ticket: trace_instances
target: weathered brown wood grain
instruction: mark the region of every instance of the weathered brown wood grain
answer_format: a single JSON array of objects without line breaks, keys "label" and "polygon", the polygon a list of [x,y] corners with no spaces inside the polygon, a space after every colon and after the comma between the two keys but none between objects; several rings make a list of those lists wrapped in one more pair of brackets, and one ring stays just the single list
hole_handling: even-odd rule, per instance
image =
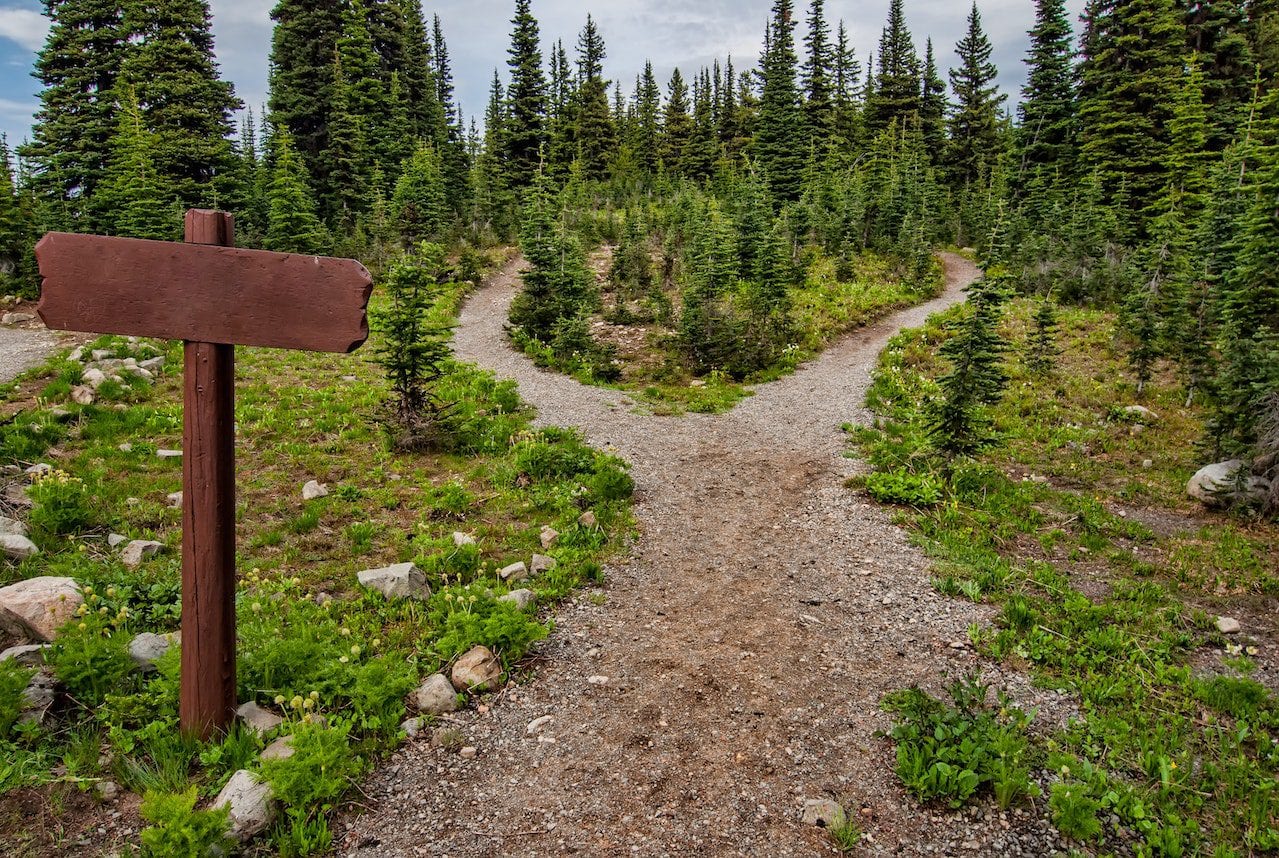
[{"label": "weathered brown wood grain", "polygon": [[366,310],[373,282],[366,268],[355,260],[240,249],[229,247],[62,233],[47,233],[35,247],[43,284],[38,313],[48,328],[217,343],[350,353],[368,338]]}]

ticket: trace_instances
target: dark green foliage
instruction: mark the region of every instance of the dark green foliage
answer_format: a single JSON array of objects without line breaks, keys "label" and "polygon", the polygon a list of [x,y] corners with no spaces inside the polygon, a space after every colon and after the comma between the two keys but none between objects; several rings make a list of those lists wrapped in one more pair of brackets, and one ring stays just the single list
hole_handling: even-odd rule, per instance
[{"label": "dark green foliage", "polygon": [[959,322],[954,335],[943,344],[939,352],[950,361],[951,370],[937,380],[943,395],[935,406],[931,434],[937,448],[948,455],[971,456],[993,441],[984,408],[1000,399],[1006,378],[1000,362],[1006,346],[997,331],[1005,289],[998,276],[988,272],[986,279],[969,288],[969,307]]},{"label": "dark green foliage", "polygon": [[97,612],[87,614],[82,622],[72,621],[55,642],[46,659],[60,682],[66,687],[67,694],[80,705],[90,707],[98,705],[108,693],[120,693],[126,680],[135,669],[128,652],[129,635],[125,632],[113,629]]},{"label": "dark green foliage", "polygon": [[606,55],[604,43],[592,18],[588,13],[586,24],[579,37],[577,48],[579,85],[576,94],[576,124],[574,135],[577,142],[576,158],[580,161],[582,177],[588,179],[602,179],[616,148],[617,141],[607,96],[609,81],[602,78],[602,61]]},{"label": "dark green foliage", "polygon": [[906,471],[877,471],[866,477],[866,489],[868,494],[879,503],[903,505],[913,507],[928,507],[940,503],[943,498],[943,489],[940,481],[936,476],[926,473],[917,474]]},{"label": "dark green foliage", "polygon": [[507,64],[511,71],[511,82],[507,92],[508,112],[504,126],[504,142],[508,160],[507,167],[512,184],[516,188],[526,187],[532,183],[541,161],[541,149],[545,139],[546,81],[543,73],[538,23],[531,13],[529,0],[517,0]]},{"label": "dark green foliage", "polygon": [[593,307],[596,297],[579,247],[573,237],[566,235],[558,221],[558,208],[549,193],[545,176],[540,174],[528,196],[521,233],[521,247],[529,266],[523,276],[524,289],[511,305],[510,322],[529,337],[548,343],[553,337],[555,326],[561,319],[570,318]]},{"label": "dark green foliage", "polygon": [[969,13],[967,31],[956,47],[960,65],[949,73],[956,101],[949,119],[950,141],[949,161],[957,183],[965,185],[986,174],[999,158],[1002,140],[999,131],[999,109],[1006,97],[998,92],[995,83],[997,71],[991,59],[993,48],[982,28],[980,14],[975,2]]},{"label": "dark green foliage", "polygon": [[142,855],[148,858],[200,858],[227,850],[231,846],[227,834],[229,807],[212,810],[197,810],[195,806],[198,800],[197,788],[192,786],[182,793],[166,793],[148,792],[140,806],[140,814],[150,825],[141,832]]},{"label": "dark green foliage", "polygon": [[1025,730],[1033,717],[1003,701],[996,712],[985,705],[988,689],[975,676],[954,682],[949,690],[953,706],[937,700],[915,687],[886,695],[881,706],[896,717],[897,723],[890,734],[897,744],[896,772],[904,785],[922,801],[940,801],[955,809],[964,805],[983,787],[989,787],[1001,809],[1041,793],[1038,786],[1029,778],[1034,760]]},{"label": "dark green foliage", "polygon": [[279,0],[270,15],[275,22],[269,66],[269,116],[276,129],[286,131],[294,141],[307,174],[321,180],[327,177],[330,168],[328,155],[330,106],[333,102],[338,37],[342,34],[344,2],[340,0]]},{"label": "dark green foliage", "polygon": [[430,312],[440,293],[439,279],[443,271],[444,249],[440,245],[423,243],[413,255],[402,257],[390,266],[383,278],[389,304],[373,316],[373,323],[383,336],[377,351],[377,359],[387,375],[395,398],[391,405],[396,444],[400,449],[422,449],[440,446],[442,429],[441,420],[451,406],[436,394],[435,385],[445,373],[451,358],[448,342],[451,326]]},{"label": "dark green foliage", "polygon": [[1049,298],[1045,298],[1040,301],[1034,317],[1034,325],[1027,340],[1026,366],[1035,374],[1041,376],[1051,373],[1054,369],[1059,350],[1056,343],[1057,320],[1055,303]]},{"label": "dark green foliage", "polygon": [[128,237],[163,240],[177,240],[180,236],[183,210],[175,188],[166,176],[159,172],[155,158],[158,137],[145,127],[134,88],[128,85],[123,91],[119,107],[119,128],[111,143],[112,155],[103,181],[94,203],[103,213],[103,221],[112,223],[111,234]]},{"label": "dark green foliage", "polygon": [[428,239],[437,239],[445,235],[448,219],[448,208],[445,185],[438,154],[430,145],[422,144],[406,164],[396,184],[392,201],[393,216],[405,242],[409,244]]},{"label": "dark green foliage", "polygon": [[[806,58],[802,68],[802,78],[805,99],[804,104],[808,149],[823,152],[832,145],[835,128],[835,71],[838,61],[830,41],[830,27],[825,17],[824,0],[811,0],[807,22],[808,30],[805,40]],[[840,84],[846,87],[845,80],[838,80]],[[842,72],[847,75],[846,67]]]},{"label": "dark green foliage", "polygon": [[1029,68],[1018,110],[1019,123],[1017,134],[1021,174],[1049,171],[1069,172],[1073,167],[1076,110],[1072,63],[1073,35],[1064,0],[1036,0],[1036,21],[1029,33],[1031,44],[1025,62]]},{"label": "dark green foliage", "polygon": [[918,56],[910,33],[906,26],[902,0],[892,0],[887,23],[881,35],[877,57],[877,73],[872,90],[868,84],[866,100],[866,122],[868,130],[876,132],[895,124],[902,126],[917,119],[921,104],[921,71]]},{"label": "dark green foliage", "polygon": [[29,191],[19,188],[15,180],[9,149],[5,137],[0,134],[0,288],[7,294],[15,294],[28,298],[37,297],[39,286],[31,248],[34,243],[36,231],[32,200]]},{"label": "dark green foliage", "polygon": [[664,112],[659,149],[662,168],[668,175],[675,176],[683,175],[685,171],[684,159],[693,134],[694,127],[692,118],[689,113],[688,90],[679,69],[675,67],[668,85],[667,101]]},{"label": "dark green foliage", "polygon": [[768,36],[768,48],[763,61],[763,84],[754,144],[759,166],[775,198],[781,201],[796,200],[799,195],[802,169],[806,153],[795,144],[804,138],[804,125],[796,83],[797,57],[795,50],[793,32],[795,26],[792,3],[788,0],[774,0]]},{"label": "dark green foliage", "polygon": [[269,208],[269,222],[264,244],[267,249],[285,252],[312,254],[323,254],[328,248],[330,240],[317,214],[304,166],[293,147],[291,137],[281,130],[274,139],[275,161],[268,194]]},{"label": "dark green foliage", "polygon": [[10,732],[18,720],[24,707],[24,699],[23,694],[34,671],[19,665],[14,658],[0,662],[0,740],[8,740]]}]

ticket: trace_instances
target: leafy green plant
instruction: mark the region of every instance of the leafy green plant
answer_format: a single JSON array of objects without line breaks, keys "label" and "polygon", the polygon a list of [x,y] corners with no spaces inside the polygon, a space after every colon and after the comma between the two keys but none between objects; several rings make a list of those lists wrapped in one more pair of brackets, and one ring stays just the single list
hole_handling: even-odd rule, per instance
[{"label": "leafy green plant", "polygon": [[23,693],[34,671],[21,666],[13,659],[0,662],[0,739],[6,739],[20,716],[23,708]]},{"label": "leafy green plant", "polygon": [[81,622],[69,624],[48,652],[47,659],[57,677],[66,687],[68,696],[83,706],[91,707],[100,703],[108,692],[118,691],[132,671],[133,665],[127,650],[127,634],[115,631],[100,615],[86,614]]},{"label": "leafy green plant", "polygon": [[861,828],[855,821],[847,820],[841,825],[829,830],[829,834],[837,849],[844,853],[850,852],[860,843],[863,833]]},{"label": "leafy green plant", "polygon": [[1102,827],[1097,815],[1101,805],[1090,796],[1086,785],[1078,782],[1061,782],[1053,785],[1049,799],[1049,805],[1054,825],[1065,835],[1079,841],[1090,841],[1101,835]]},{"label": "leafy green plant", "polygon": [[152,824],[141,832],[142,855],[148,858],[203,858],[211,854],[220,854],[230,849],[230,843],[227,834],[229,808],[210,810],[195,810],[198,792],[194,785],[180,793],[151,792],[145,796],[140,809],[141,816]]},{"label": "leafy green plant", "polygon": [[477,587],[465,585],[442,588],[431,596],[430,622],[441,631],[434,648],[442,661],[449,661],[477,645],[486,646],[498,653],[508,666],[522,657],[531,644],[546,637],[548,629],[511,603],[498,601]]},{"label": "leafy green plant", "polygon": [[326,813],[336,799],[365,768],[364,760],[351,745],[349,725],[324,726],[317,724],[298,723],[288,740],[293,753],[289,758],[263,761],[262,773],[291,819],[310,820]]},{"label": "leafy green plant", "polygon": [[55,468],[39,475],[27,491],[34,504],[30,513],[30,521],[33,527],[45,533],[62,535],[76,533],[86,528],[92,521],[91,494],[84,481]]},{"label": "leafy green plant", "polygon": [[989,710],[984,703],[988,688],[972,677],[952,684],[950,691],[954,706],[944,704],[915,687],[887,694],[881,705],[896,716],[897,723],[889,735],[897,742],[897,773],[903,784],[923,801],[941,799],[953,808],[963,806],[983,785],[989,785],[1001,807],[1007,808],[1020,798],[1039,795],[1039,787],[1029,779],[1031,750],[1025,731],[1032,717],[1005,702],[998,711]]},{"label": "leafy green plant", "polygon": [[876,471],[867,476],[865,483],[867,492],[878,502],[916,507],[928,507],[940,503],[943,497],[942,482],[932,474],[901,471],[882,472]]}]

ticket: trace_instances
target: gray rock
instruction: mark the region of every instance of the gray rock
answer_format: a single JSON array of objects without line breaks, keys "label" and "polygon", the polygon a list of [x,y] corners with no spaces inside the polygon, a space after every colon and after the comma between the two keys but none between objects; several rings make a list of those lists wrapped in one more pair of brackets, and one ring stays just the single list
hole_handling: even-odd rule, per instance
[{"label": "gray rock", "polygon": [[166,360],[164,356],[159,356],[141,361],[138,365],[142,368],[147,370],[153,373],[158,371],[165,366]]},{"label": "gray rock", "polygon": [[177,458],[181,458],[183,454],[181,450],[165,449],[157,449],[156,453],[157,457],[166,459]]},{"label": "gray rock", "polygon": [[238,770],[219,793],[211,806],[215,809],[225,807],[230,808],[228,835],[239,842],[248,841],[271,825],[276,818],[277,804],[269,784],[260,780],[248,770]]},{"label": "gray rock", "polygon": [[1241,630],[1241,625],[1239,621],[1233,617],[1219,616],[1216,621],[1216,627],[1220,633],[1229,635],[1238,634]]},{"label": "gray rock", "polygon": [[144,560],[164,551],[164,544],[153,540],[131,540],[121,552],[121,561],[127,567],[136,569]]},{"label": "gray rock", "polygon": [[32,507],[34,503],[28,494],[26,486],[19,483],[11,483],[5,487],[3,494],[4,499],[11,507],[28,508]]},{"label": "gray rock", "polygon": [[329,493],[326,485],[315,480],[310,480],[303,485],[302,494],[303,499],[308,501],[324,497]]},{"label": "gray rock", "polygon": [[34,314],[21,312],[9,312],[4,314],[0,319],[0,324],[9,325],[19,324],[33,321],[35,318]]},{"label": "gray rock", "polygon": [[15,645],[0,652],[0,663],[11,659],[23,667],[38,667],[45,662],[45,650],[49,648],[50,644]]},{"label": "gray rock", "polygon": [[400,729],[404,732],[409,739],[413,739],[420,735],[427,720],[420,716],[407,719],[400,725]]},{"label": "gray rock", "polygon": [[85,350],[83,346],[78,346],[69,353],[67,357],[68,361],[83,361]]},{"label": "gray rock", "polygon": [[560,533],[548,525],[544,525],[541,529],[540,536],[540,541],[544,550],[550,548],[555,544],[559,537]]},{"label": "gray rock", "polygon": [[473,746],[464,746],[459,751],[459,756],[463,759],[470,760],[476,758],[478,754],[478,749]]},{"label": "gray rock", "polygon": [[49,668],[43,667],[33,675],[27,687],[23,692],[22,710],[19,719],[23,723],[43,724],[56,699],[57,680]]},{"label": "gray rock", "polygon": [[139,634],[133,638],[129,645],[129,653],[134,663],[146,673],[155,669],[155,663],[168,652],[171,647],[180,640],[178,633],[160,634],[145,632]]},{"label": "gray rock", "polygon": [[100,800],[104,802],[114,802],[118,797],[121,791],[119,786],[114,781],[108,780],[103,780],[96,784],[94,791]]},{"label": "gray rock", "polygon": [[588,528],[595,528],[597,525],[597,519],[595,513],[588,510],[580,515],[578,519],[578,524],[583,527]]},{"label": "gray rock", "polygon": [[168,494],[167,497],[168,505],[172,508],[182,508],[184,496],[182,490]]},{"label": "gray rock", "polygon": [[0,589],[0,627],[16,636],[42,642],[54,640],[60,627],[70,620],[83,602],[83,597],[78,586],[72,578],[45,576],[24,580]]},{"label": "gray rock", "polygon": [[284,721],[280,716],[260,706],[254,701],[249,701],[239,706],[236,711],[237,717],[244,726],[259,734],[263,734],[281,725]]},{"label": "gray rock", "polygon": [[555,568],[557,564],[556,558],[541,554],[534,554],[529,565],[529,570],[532,575],[538,575]]},{"label": "gray rock", "polygon": [[1186,490],[1189,496],[1212,508],[1219,508],[1237,505],[1249,506],[1264,502],[1270,487],[1268,481],[1252,475],[1248,463],[1237,459],[1208,465],[1199,470],[1188,482]]},{"label": "gray rock", "polygon": [[129,541],[129,537],[125,535],[116,533],[110,533],[107,538],[108,547],[115,548]]},{"label": "gray rock", "polygon": [[427,678],[412,694],[412,700],[418,711],[431,715],[438,715],[455,711],[459,708],[456,691],[448,678],[439,672]]},{"label": "gray rock", "polygon": [[377,569],[364,570],[358,573],[357,578],[361,585],[380,592],[389,599],[406,598],[425,600],[431,595],[423,574],[411,561]]},{"label": "gray rock", "polygon": [[507,566],[499,570],[498,575],[501,580],[509,582],[514,582],[524,580],[528,577],[528,567],[522,560]]},{"label": "gray rock", "polygon": [[132,452],[133,448],[131,443],[125,442],[118,445],[118,449],[122,452],[128,453]]},{"label": "gray rock", "polygon": [[25,473],[30,476],[35,476],[47,473],[53,470],[52,466],[47,463],[40,462],[32,465],[25,469]]},{"label": "gray rock", "polygon": [[292,736],[282,736],[277,738],[264,749],[260,756],[263,761],[287,759],[294,755],[295,751],[291,743]]},{"label": "gray rock", "polygon": [[85,406],[93,404],[96,398],[94,391],[91,387],[82,385],[73,387],[70,395],[73,402],[77,404]]},{"label": "gray rock", "polygon": [[25,525],[20,521],[6,517],[0,516],[0,535],[7,535],[28,536],[28,531]]},{"label": "gray rock", "polygon": [[483,646],[476,646],[460,657],[454,665],[450,676],[453,686],[460,691],[474,691],[495,690],[501,687],[502,668],[500,662],[490,649]]},{"label": "gray rock", "polygon": [[455,547],[461,547],[471,545],[476,545],[476,538],[470,534],[454,531],[452,534],[452,539]]},{"label": "gray rock", "polygon": [[1130,419],[1147,423],[1155,422],[1159,419],[1157,414],[1146,407],[1141,405],[1131,405],[1123,408],[1122,413]]},{"label": "gray rock", "polygon": [[84,371],[81,379],[85,385],[95,391],[103,383],[107,380],[107,376],[99,369],[95,367],[90,367]]},{"label": "gray rock", "polygon": [[1148,469],[1152,467],[1154,463],[1152,459],[1143,459],[1141,466],[1144,469]]},{"label": "gray rock", "polygon": [[843,828],[847,821],[846,812],[840,804],[830,799],[805,799],[801,821],[805,824],[831,829]]},{"label": "gray rock", "polygon": [[114,351],[107,349],[95,349],[90,352],[92,361],[103,361],[112,358]]},{"label": "gray rock", "polygon": [[521,610],[525,610],[536,604],[536,595],[532,590],[526,589],[517,589],[497,598],[497,601],[513,603]]},{"label": "gray rock", "polygon": [[0,534],[0,552],[11,559],[20,561],[38,555],[40,551],[39,547],[26,536],[14,534]]}]

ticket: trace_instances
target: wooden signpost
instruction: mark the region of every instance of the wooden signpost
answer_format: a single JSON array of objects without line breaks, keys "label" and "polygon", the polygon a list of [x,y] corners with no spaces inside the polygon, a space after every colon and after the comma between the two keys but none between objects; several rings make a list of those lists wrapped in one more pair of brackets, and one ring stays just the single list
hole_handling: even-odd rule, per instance
[{"label": "wooden signpost", "polygon": [[49,232],[35,247],[43,284],[38,313],[48,328],[184,340],[182,612],[180,719],[183,732],[203,738],[228,727],[236,709],[234,383],[234,346],[243,345],[347,353],[359,347],[368,336],[366,309],[372,286],[370,273],[356,260],[234,249],[233,216],[217,211],[193,210],[186,212],[184,243]]}]

